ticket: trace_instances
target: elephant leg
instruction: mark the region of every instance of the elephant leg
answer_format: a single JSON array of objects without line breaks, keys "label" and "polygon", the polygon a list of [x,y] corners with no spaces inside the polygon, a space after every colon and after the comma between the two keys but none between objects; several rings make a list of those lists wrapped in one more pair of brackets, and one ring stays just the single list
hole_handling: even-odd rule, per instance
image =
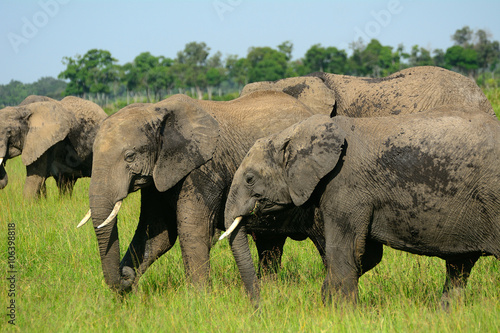
[{"label": "elephant leg", "polygon": [[[322,292],[323,302],[328,305],[331,301],[334,293],[339,294],[339,302],[350,304],[356,304],[358,299],[358,282],[359,278],[362,274],[362,269],[363,257],[366,252],[367,240],[367,226],[370,220],[371,209],[347,213],[342,213],[337,217],[324,216],[324,224],[326,249],[327,269],[326,277],[322,287]],[[366,224],[361,223],[366,220]]]},{"label": "elephant leg", "polygon": [[260,233],[254,233],[253,236],[257,249],[259,257],[259,263],[258,276],[259,278],[265,275],[277,273],[281,266],[281,260],[283,252],[283,248],[287,237],[286,235],[268,235]]},{"label": "elephant leg", "polygon": [[210,269],[209,254],[215,232],[215,227],[217,218],[222,215],[222,194],[220,189],[208,183],[199,182],[195,185],[192,178],[188,177],[184,182],[183,187],[179,195],[177,210],[179,240],[186,273],[187,280],[198,286],[208,286]]},{"label": "elephant leg", "polygon": [[49,171],[47,165],[47,155],[43,154],[34,162],[26,167],[26,172],[27,172],[23,195],[25,199],[37,199],[41,197],[41,196],[46,197],[46,187],[45,182]]},{"label": "elephant leg", "polygon": [[152,186],[141,190],[141,211],[137,229],[127,251],[120,264],[121,274],[127,292],[135,286],[148,267],[162,255],[172,248],[175,243],[177,236],[176,218],[174,208],[169,206],[169,202],[174,202],[171,195],[168,192],[160,193]]},{"label": "elephant leg", "polygon": [[475,256],[471,257],[458,259],[450,259],[446,260],[446,278],[443,290],[441,301],[441,305],[444,310],[448,310],[450,305],[450,301],[466,287],[467,281],[471,271],[476,262],[479,258],[479,256]]}]

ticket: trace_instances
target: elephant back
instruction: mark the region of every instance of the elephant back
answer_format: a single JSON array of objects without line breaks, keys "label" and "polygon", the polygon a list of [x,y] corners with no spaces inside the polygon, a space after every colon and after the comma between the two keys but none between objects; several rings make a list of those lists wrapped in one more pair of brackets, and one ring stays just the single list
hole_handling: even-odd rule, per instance
[{"label": "elephant back", "polygon": [[56,102],[55,100],[49,97],[36,95],[30,95],[24,99],[19,105],[20,106],[24,106],[32,103],[41,102],[46,102],[50,101],[52,102]]},{"label": "elephant back", "polygon": [[270,81],[256,82],[248,84],[244,87],[240,95],[242,97],[253,93],[257,91],[271,91],[282,92],[295,98],[305,105],[315,114],[331,114],[335,104],[335,97],[332,90],[326,86],[322,79],[315,77],[293,77],[275,81]]},{"label": "elephant back", "polygon": [[337,103],[337,114],[353,117],[368,117],[409,114],[428,110],[445,105],[457,105],[472,110],[480,110],[495,117],[492,106],[478,85],[472,80],[460,74],[441,68],[433,66],[421,66],[402,70],[386,77],[379,78],[357,77],[324,73],[314,73],[310,75],[323,79],[326,85],[334,91]]}]

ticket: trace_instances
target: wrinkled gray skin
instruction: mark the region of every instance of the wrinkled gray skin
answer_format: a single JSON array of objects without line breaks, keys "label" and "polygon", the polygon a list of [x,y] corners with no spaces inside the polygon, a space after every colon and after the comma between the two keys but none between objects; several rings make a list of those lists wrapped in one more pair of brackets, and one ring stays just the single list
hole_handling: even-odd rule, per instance
[{"label": "wrinkled gray skin", "polygon": [[94,103],[75,97],[66,97],[60,102],[47,97],[31,95],[27,97],[18,107],[7,107],[0,110],[0,157],[4,161],[0,167],[0,189],[7,186],[8,178],[5,168],[5,164],[8,159],[21,155],[23,163],[26,167],[27,173],[23,194],[26,199],[38,198],[46,195],[45,180],[49,177],[54,177],[61,194],[71,193],[76,180],[81,177],[90,177],[92,162],[92,144],[99,124],[106,116],[103,110]]},{"label": "wrinkled gray skin", "polygon": [[[258,303],[259,289],[245,233],[264,227],[247,218],[250,212],[257,215],[292,209],[316,209],[325,231],[327,273],[322,288],[323,300],[328,303],[335,293],[340,300],[357,301],[359,277],[378,264],[382,257],[383,245],[416,254],[439,257],[446,261],[446,280],[444,285],[442,301],[446,308],[451,290],[464,288],[474,263],[483,255],[493,255],[500,260],[500,122],[481,112],[451,107],[443,107],[438,110],[396,117],[358,118],[314,116],[279,133],[257,141],[236,171],[225,208],[226,229],[237,216],[244,216],[240,225],[230,237],[231,246],[246,288],[253,300]],[[284,228],[274,224],[273,229]]]},{"label": "wrinkled gray skin", "polygon": [[490,115],[495,116],[492,106],[482,91],[474,81],[462,75],[439,67],[427,66],[405,69],[383,78],[375,78],[357,77],[319,72],[305,76],[284,79],[272,82],[267,81],[248,84],[243,89],[241,95],[263,90],[281,91],[295,97],[306,105],[316,114],[322,114],[341,115],[353,117],[366,117],[396,115],[400,115],[425,111],[439,106],[455,104],[467,108],[482,110]]},{"label": "wrinkled gray skin", "polygon": [[[105,120],[101,125],[94,144],[93,170],[89,191],[89,200],[93,223],[98,242],[105,282],[116,292],[129,292],[138,282],[140,277],[153,262],[173,246],[178,236],[188,280],[200,286],[207,285],[209,274],[209,253],[218,229],[224,229],[223,211],[232,176],[248,150],[258,138],[274,133],[310,116],[309,109],[289,95],[279,92],[258,92],[227,102],[219,102],[194,100],[184,95],[175,95],[155,104],[134,104],[119,111]],[[115,204],[139,189],[141,190],[141,211],[137,228],[127,252],[120,262],[120,255],[117,218],[113,219],[109,225],[98,228],[110,214]],[[265,260],[266,252],[274,251],[276,245],[281,249],[287,236],[302,239],[310,235],[279,235],[274,238],[256,233],[256,241],[261,261]]]}]

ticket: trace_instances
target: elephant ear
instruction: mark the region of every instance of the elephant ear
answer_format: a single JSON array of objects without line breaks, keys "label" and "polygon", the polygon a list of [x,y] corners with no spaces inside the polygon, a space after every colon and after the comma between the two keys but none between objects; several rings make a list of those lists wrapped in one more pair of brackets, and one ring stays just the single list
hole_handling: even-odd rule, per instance
[{"label": "elephant ear", "polygon": [[171,97],[164,101],[156,104],[156,111],[163,113],[163,120],[160,135],[160,147],[156,164],[153,171],[153,178],[157,189],[162,192],[167,190],[172,187],[192,171],[205,163],[212,158],[216,147],[219,135],[219,124],[213,117],[199,106],[197,102],[186,96],[182,95],[177,95]]},{"label": "elephant ear", "polygon": [[40,156],[57,143],[65,139],[76,120],[73,115],[69,112],[57,102],[40,102],[36,103],[32,103],[26,106],[32,110],[31,115],[28,120],[28,132],[26,136],[22,153],[22,161],[24,165],[29,165],[36,161]]},{"label": "elephant ear", "polygon": [[335,168],[341,156],[345,140],[345,132],[336,124],[335,120],[325,115],[316,115],[287,129],[282,141],[278,143],[281,147],[283,159],[286,181],[293,203],[297,206],[302,205],[309,199],[320,180]]}]

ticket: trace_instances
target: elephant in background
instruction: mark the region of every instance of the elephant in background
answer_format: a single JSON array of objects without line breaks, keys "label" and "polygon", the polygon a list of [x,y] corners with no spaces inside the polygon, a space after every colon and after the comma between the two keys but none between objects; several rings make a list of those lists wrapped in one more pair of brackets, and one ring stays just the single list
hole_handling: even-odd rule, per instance
[{"label": "elephant in background", "polygon": [[478,85],[472,80],[460,74],[439,67],[429,66],[422,66],[405,69],[383,78],[376,78],[358,77],[317,72],[301,77],[288,78],[272,82],[268,81],[251,83],[245,86],[242,91],[241,96],[260,90],[266,90],[281,91],[297,98],[317,114],[324,114],[329,110],[331,116],[340,115],[355,117],[367,117],[409,114],[427,110],[444,105],[455,105],[476,110],[481,110],[495,117],[492,106]]},{"label": "elephant in background", "polygon": [[323,300],[328,303],[337,291],[340,299],[356,302],[358,294],[358,278],[381,261],[384,245],[400,250],[422,255],[440,257],[446,261],[446,278],[442,298],[443,306],[447,306],[451,290],[465,287],[470,271],[481,255],[493,255],[500,261],[500,122],[489,115],[464,108],[445,106],[431,111],[408,115],[372,118],[331,117],[316,115],[277,134],[258,140],[248,153],[235,174],[225,208],[225,229],[234,230],[230,237],[231,247],[247,291],[256,303],[259,298],[259,290],[246,235],[254,229],[287,227],[279,225],[265,226],[248,217],[299,208],[316,209],[324,227],[326,250],[327,272],[322,289]]},{"label": "elephant in background", "polygon": [[[80,227],[91,215],[98,243],[104,277],[110,288],[118,292],[127,292],[136,285],[140,277],[153,262],[173,246],[178,236],[187,277],[189,281],[201,286],[206,285],[209,277],[209,253],[217,230],[224,230],[223,213],[226,199],[233,175],[246,153],[257,139],[281,130],[312,115],[309,109],[296,99],[282,92],[260,91],[226,102],[196,100],[184,95],[175,95],[155,104],[133,104],[122,109],[105,120],[98,131],[93,149],[93,170],[89,190],[90,213],[79,223]],[[141,189],[141,210],[137,228],[127,252],[120,262],[120,253],[117,217],[122,201],[129,193]],[[279,256],[287,236],[304,240],[307,236],[294,234],[271,237],[267,234],[261,235],[257,232],[255,239],[261,262],[266,261],[266,254],[279,248]],[[323,249],[314,238],[320,254]]]},{"label": "elephant in background", "polygon": [[27,175],[23,192],[24,197],[28,199],[46,196],[45,181],[48,177],[54,177],[61,194],[71,193],[76,180],[81,177],[90,177],[92,164],[92,145],[99,125],[108,115],[95,103],[75,97],[69,96],[59,101],[47,97],[31,95],[27,97],[19,106],[0,109],[0,190],[8,184],[8,176],[5,169],[5,164],[8,159],[21,155],[23,163],[26,167]]}]

